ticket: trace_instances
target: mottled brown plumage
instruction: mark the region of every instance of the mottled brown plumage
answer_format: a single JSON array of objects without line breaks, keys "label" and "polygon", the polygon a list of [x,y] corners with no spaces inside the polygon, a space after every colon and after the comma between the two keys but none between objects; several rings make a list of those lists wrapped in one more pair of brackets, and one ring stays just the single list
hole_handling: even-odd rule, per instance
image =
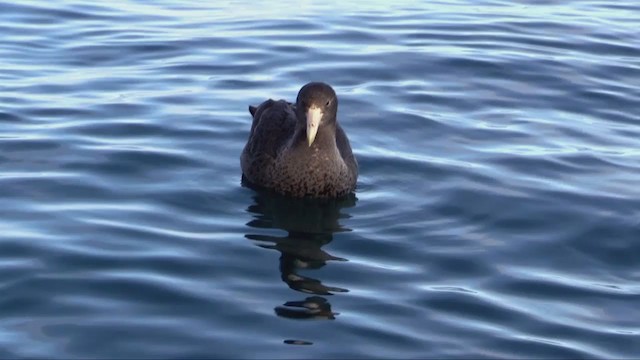
[{"label": "mottled brown plumage", "polygon": [[295,105],[282,100],[276,101],[269,99],[256,107],[250,106],[249,110],[253,117],[253,121],[248,141],[241,156],[241,165],[244,177],[250,184],[270,189],[282,194],[297,197],[330,198],[340,197],[348,194],[355,189],[358,172],[357,162],[352,152],[348,138],[338,123],[336,118],[338,101],[334,90],[327,84],[315,82],[306,85],[300,90]]}]

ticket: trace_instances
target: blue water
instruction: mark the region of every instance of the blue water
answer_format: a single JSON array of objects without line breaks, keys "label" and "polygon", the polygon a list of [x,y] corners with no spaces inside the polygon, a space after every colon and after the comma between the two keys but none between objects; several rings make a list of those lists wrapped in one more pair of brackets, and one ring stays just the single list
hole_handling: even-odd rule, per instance
[{"label": "blue water", "polygon": [[[20,1],[0,2],[0,358],[535,358],[636,358],[640,356],[640,5],[637,0],[582,1],[401,1],[397,2],[303,1],[287,4],[246,1]],[[334,85],[340,99],[339,117],[361,166],[355,197],[323,204],[278,198],[240,186],[239,156],[251,126],[247,106],[269,98],[293,100],[302,84],[318,79]]]}]

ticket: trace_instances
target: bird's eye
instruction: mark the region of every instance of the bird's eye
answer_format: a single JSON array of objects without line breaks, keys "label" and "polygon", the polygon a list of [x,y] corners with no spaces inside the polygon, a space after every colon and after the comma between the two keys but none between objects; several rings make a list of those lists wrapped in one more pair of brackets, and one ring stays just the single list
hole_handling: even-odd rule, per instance
[{"label": "bird's eye", "polygon": [[326,104],[324,105],[328,107],[331,103],[331,100],[327,100]]}]

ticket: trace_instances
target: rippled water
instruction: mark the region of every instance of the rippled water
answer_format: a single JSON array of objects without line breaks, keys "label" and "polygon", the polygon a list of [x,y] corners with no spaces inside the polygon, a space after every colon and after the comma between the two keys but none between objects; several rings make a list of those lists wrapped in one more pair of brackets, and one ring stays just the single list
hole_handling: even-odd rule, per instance
[{"label": "rippled water", "polygon": [[[466,1],[394,2],[305,1],[284,5],[251,2],[137,1],[114,0],[107,2],[59,1],[0,1],[0,357],[119,358],[167,357],[300,358],[637,358],[640,354],[640,14],[638,1]],[[315,80],[328,81],[340,96],[339,116],[361,165],[356,197],[324,204],[273,197],[240,186],[239,156],[251,126],[247,106],[272,97],[292,100],[303,83]]]}]

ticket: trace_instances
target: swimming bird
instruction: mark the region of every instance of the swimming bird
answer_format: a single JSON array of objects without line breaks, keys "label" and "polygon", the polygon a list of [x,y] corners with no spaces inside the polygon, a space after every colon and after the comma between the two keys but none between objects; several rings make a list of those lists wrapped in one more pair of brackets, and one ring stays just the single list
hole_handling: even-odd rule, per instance
[{"label": "swimming bird", "polygon": [[258,106],[249,106],[249,111],[253,118],[250,134],[241,156],[241,166],[244,178],[249,184],[273,190],[278,193],[294,197],[323,198],[335,198],[344,196],[354,191],[358,174],[358,166],[346,134],[337,120],[338,97],[332,87],[322,82],[312,82],[303,86],[298,93],[295,104],[282,100],[266,100]]}]

